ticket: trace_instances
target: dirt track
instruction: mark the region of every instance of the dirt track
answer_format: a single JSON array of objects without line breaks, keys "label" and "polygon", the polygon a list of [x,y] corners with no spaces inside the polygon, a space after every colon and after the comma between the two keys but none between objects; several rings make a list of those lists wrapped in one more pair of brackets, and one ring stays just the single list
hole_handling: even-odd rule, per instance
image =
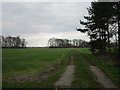
[{"label": "dirt track", "polygon": [[[104,72],[97,67],[92,65],[91,63],[86,60],[82,57],[81,52],[77,52],[80,53],[81,60],[89,66],[89,70],[93,73],[94,78],[92,79],[94,79],[98,82],[101,87],[106,88],[118,88],[112,81],[109,77],[106,76]],[[74,79],[74,67],[75,69],[74,63],[73,56],[71,56],[70,61],[70,65],[67,66],[65,71],[61,76],[59,80],[54,83],[54,85],[56,89],[59,88],[70,88],[72,83]]]}]

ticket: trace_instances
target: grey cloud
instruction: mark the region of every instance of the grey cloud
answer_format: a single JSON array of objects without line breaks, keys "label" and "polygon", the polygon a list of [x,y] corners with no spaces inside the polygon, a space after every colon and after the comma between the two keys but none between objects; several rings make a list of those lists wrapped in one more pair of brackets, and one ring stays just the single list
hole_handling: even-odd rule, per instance
[{"label": "grey cloud", "polygon": [[[74,27],[71,27],[75,24],[74,19],[78,19],[78,22],[81,17],[80,14],[83,13],[86,8],[84,8],[86,4],[87,5],[89,4],[87,3],[4,3],[3,6],[3,34],[9,32],[7,31],[12,31],[8,33],[11,34],[14,33],[14,34],[19,31],[21,33],[19,34],[28,33],[34,33],[43,32],[47,32],[47,28],[46,30],[37,30],[37,26],[36,28],[31,27],[34,25],[39,26],[44,26],[44,24],[51,26],[53,29],[52,28],[51,32],[59,32],[63,31],[66,32],[72,28]],[[4,24],[4,21],[9,23],[13,24],[14,28],[8,25],[7,27],[5,22]],[[50,31],[49,29],[48,31]],[[77,21],[76,22],[77,24]],[[11,29],[13,30],[10,30]]]},{"label": "grey cloud", "polygon": [[[23,35],[21,36],[34,35],[34,36],[37,35],[39,33],[43,33],[47,35],[52,34],[52,35],[58,33],[56,34],[61,33],[74,32],[77,26],[78,27],[84,27],[79,25],[79,20],[84,18],[82,17],[87,14],[87,12],[86,8],[89,7],[90,3],[91,2],[67,3],[47,3],[49,2],[45,3],[40,2],[38,3],[34,2],[28,3],[23,2],[19,3],[11,2],[12,3],[4,2],[2,8],[3,6],[3,12],[2,16],[3,21],[2,21],[3,26],[2,31],[3,31],[3,35]],[[49,37],[46,37],[46,41],[47,39]],[[28,41],[30,41],[29,39]],[[33,42],[32,40],[31,42]]]}]

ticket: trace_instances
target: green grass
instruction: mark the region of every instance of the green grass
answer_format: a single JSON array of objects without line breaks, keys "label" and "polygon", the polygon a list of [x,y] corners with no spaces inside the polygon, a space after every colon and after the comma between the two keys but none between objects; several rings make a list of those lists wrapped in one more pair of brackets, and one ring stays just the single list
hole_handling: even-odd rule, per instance
[{"label": "green grass", "polygon": [[[2,56],[3,61],[2,62],[2,72],[3,80],[2,85],[3,83],[3,88],[49,88],[53,87],[53,83],[58,80],[62,72],[63,73],[65,69],[65,68],[68,63],[69,57],[71,55],[73,55],[75,62],[75,72],[74,81],[72,87],[75,88],[97,88],[99,87],[96,82],[97,81],[93,80],[93,76],[91,72],[89,71],[89,67],[83,62],[81,56],[80,58],[80,54],[75,50],[79,50],[82,51],[82,56],[87,60],[91,62],[103,70],[119,87],[120,85],[120,78],[118,74],[118,69],[120,72],[120,67],[119,69],[107,63],[106,61],[99,58],[95,56],[91,55],[91,53],[88,49],[88,48],[73,49],[69,48],[26,48],[24,49],[3,49]],[[46,78],[38,82],[33,81],[17,82],[8,82],[4,81],[4,79],[8,79],[10,76],[17,75],[22,75],[26,74],[28,75],[39,72],[42,72],[48,68],[56,64],[59,66],[54,70],[55,71]]]},{"label": "green grass", "polygon": [[75,63],[75,75],[74,73],[75,77],[74,75],[74,81],[72,87],[77,88],[97,88],[101,86],[98,86],[97,82],[92,78],[94,78],[92,74],[89,70],[89,66],[88,68],[87,64],[84,63],[81,59],[82,59],[79,53],[80,52],[74,51],[73,50],[73,54]]},{"label": "green grass", "polygon": [[88,48],[82,48],[78,50],[82,51],[82,55],[84,58],[92,63],[103,70],[106,74],[106,75],[110,77],[117,86],[120,86],[120,72],[119,74],[120,68],[118,68],[108,63],[107,62],[107,61],[102,59],[99,57],[91,55],[91,53]]},{"label": "green grass", "polygon": [[30,88],[41,87],[52,87],[53,82],[57,80],[60,74],[61,73],[63,72],[66,65],[68,61],[67,62],[69,56],[68,51],[69,53],[70,49],[58,49],[42,48],[27,48],[25,49],[3,49],[3,79],[4,79],[8,78],[13,75],[17,75],[28,74],[28,75],[34,73],[41,72],[55,64],[59,64],[58,68],[56,68],[54,72],[45,80],[43,80],[39,82],[21,82],[23,83],[19,82],[12,83],[6,82],[3,80],[3,88],[7,87],[10,88],[21,88],[19,87],[25,88],[25,87],[27,88],[32,87]]},{"label": "green grass", "polygon": [[52,65],[52,64],[59,63],[60,60],[62,56],[68,52],[70,50],[68,49],[57,49],[41,48],[29,48],[25,49],[3,49],[3,59],[2,57],[3,61],[2,65],[3,67],[3,73],[4,77],[7,76],[15,74],[30,73],[31,75],[31,71],[33,74],[33,72],[40,71],[40,72]]}]

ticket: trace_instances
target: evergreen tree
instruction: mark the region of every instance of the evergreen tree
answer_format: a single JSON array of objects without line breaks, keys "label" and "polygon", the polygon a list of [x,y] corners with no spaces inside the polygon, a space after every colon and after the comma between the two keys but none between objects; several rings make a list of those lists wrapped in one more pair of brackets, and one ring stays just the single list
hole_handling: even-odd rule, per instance
[{"label": "evergreen tree", "polygon": [[[100,52],[102,52],[102,54],[105,54],[108,49],[109,54],[110,52],[111,54],[111,43],[110,39],[112,38],[114,34],[112,34],[113,30],[109,28],[111,27],[110,26],[114,24],[114,23],[118,23],[118,37],[119,35],[120,36],[119,24],[120,22],[119,18],[120,12],[118,12],[120,8],[119,7],[118,3],[114,2],[92,2],[90,7],[88,8],[87,9],[89,14],[88,16],[84,16],[84,17],[87,21],[86,22],[82,21],[80,21],[80,24],[85,26],[85,29],[76,29],[79,31],[83,33],[87,33],[91,40],[91,46],[91,50],[94,51],[96,50],[92,50],[93,49],[99,49]],[[120,38],[120,37],[119,37],[118,38],[118,43],[120,44],[119,42]],[[118,49],[118,51],[119,56],[118,54],[119,57],[120,54]],[[117,32],[116,30],[115,33]],[[118,46],[120,46],[119,44]]]}]

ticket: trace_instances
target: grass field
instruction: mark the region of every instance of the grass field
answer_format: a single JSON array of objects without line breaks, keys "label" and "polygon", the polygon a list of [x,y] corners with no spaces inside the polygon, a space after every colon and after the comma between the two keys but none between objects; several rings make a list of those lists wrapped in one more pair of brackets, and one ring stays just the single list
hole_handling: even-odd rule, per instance
[{"label": "grass field", "polygon": [[[64,63],[63,61],[61,67],[58,68],[60,68],[64,66],[67,62],[65,61],[67,54],[70,50],[71,49],[58,49],[42,48],[26,48],[24,49],[3,49],[3,61],[2,65],[3,69],[3,87],[27,87],[29,86],[30,88],[29,84],[33,84],[31,87],[37,87],[37,84],[29,83],[31,82],[17,83],[15,81],[14,85],[12,82],[12,84],[5,82],[4,81],[4,80],[8,80],[11,76],[23,75],[27,74],[28,75],[34,74],[38,72],[42,72],[48,68],[56,64],[60,64],[63,59],[64,59]],[[60,72],[59,73],[64,71],[64,69],[62,69],[64,68],[60,69],[56,72]],[[48,85],[46,84],[45,84],[46,86]],[[44,80],[43,82],[45,82]]]},{"label": "grass field", "polygon": [[[114,66],[109,64],[104,60],[95,56],[91,55],[91,52],[87,49],[89,48],[75,48],[77,49],[69,48],[27,48],[23,49],[3,49],[2,54],[2,60],[3,58],[2,65],[2,75],[3,80],[2,85],[3,83],[3,88],[43,88],[50,87],[48,88],[54,87],[53,84],[54,82],[58,80],[62,72],[63,73],[65,71],[65,67],[68,65],[68,61],[70,56],[73,55],[75,64],[75,70],[74,81],[72,87],[75,88],[97,88],[99,87],[93,78],[92,74],[89,70],[87,65],[83,62],[82,63],[81,57],[80,57],[78,52],[76,51],[78,50],[82,51],[82,55],[85,59],[94,64],[103,70],[117,85],[120,85],[120,81],[118,72],[118,68],[114,67]],[[15,80],[10,78],[16,76],[33,75],[33,76],[36,75],[38,73],[43,72],[48,69],[54,66],[57,65],[52,73],[46,78],[36,82],[36,81],[33,80],[29,81],[14,81]],[[13,80],[14,82],[10,82]]]},{"label": "grass field", "polygon": [[8,76],[12,74],[28,73],[32,73],[37,71],[41,71],[45,69],[46,68],[47,68],[53,64],[57,63],[61,60],[59,59],[63,57],[60,57],[64,55],[70,50],[68,49],[57,49],[41,48],[28,48],[24,49],[3,49],[3,76],[4,74],[3,78],[4,77]]}]

